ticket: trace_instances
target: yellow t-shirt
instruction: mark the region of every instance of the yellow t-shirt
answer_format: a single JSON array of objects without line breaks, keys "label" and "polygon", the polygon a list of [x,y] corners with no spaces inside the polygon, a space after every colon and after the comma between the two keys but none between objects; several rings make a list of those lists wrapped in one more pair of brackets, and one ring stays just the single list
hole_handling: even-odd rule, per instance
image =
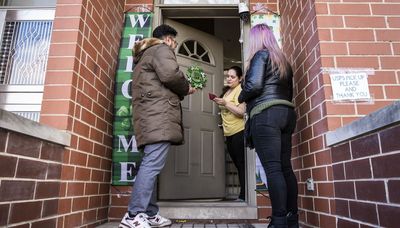
[{"label": "yellow t-shirt", "polygon": [[[221,116],[223,121],[223,125],[224,135],[226,136],[230,136],[235,134],[243,130],[244,130],[244,120],[242,117],[238,117],[224,107],[221,107]],[[227,96],[226,92],[222,98],[228,102],[231,102],[235,104],[235,105],[239,105],[238,98],[239,95],[242,90],[241,85],[237,85]]]}]

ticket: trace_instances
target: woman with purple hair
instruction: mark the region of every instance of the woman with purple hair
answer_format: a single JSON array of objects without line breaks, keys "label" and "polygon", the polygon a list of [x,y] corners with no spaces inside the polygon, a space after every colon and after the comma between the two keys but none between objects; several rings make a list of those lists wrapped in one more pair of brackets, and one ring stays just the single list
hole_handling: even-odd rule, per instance
[{"label": "woman with purple hair", "polygon": [[248,60],[248,66],[244,81],[242,84],[242,91],[239,96],[239,103],[245,102],[247,105],[247,113],[249,118],[246,124],[246,129],[245,134],[248,145],[256,150],[266,174],[269,194],[272,206],[272,215],[270,223],[268,227],[279,228],[288,227],[293,228],[298,227],[298,207],[297,203],[298,193],[297,181],[292,169],[291,162],[291,140],[296,124],[296,115],[292,101],[293,89],[292,79],[293,75],[291,67],[284,54],[279,47],[273,33],[267,24],[258,24],[251,28],[250,35],[250,54]]}]

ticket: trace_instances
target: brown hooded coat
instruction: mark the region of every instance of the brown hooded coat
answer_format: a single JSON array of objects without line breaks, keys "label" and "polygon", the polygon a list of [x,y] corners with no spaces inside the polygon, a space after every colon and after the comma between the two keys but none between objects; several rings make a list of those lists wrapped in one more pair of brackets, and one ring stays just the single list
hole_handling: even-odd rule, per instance
[{"label": "brown hooded coat", "polygon": [[174,50],[160,40],[155,38],[148,38],[140,41],[135,44],[135,67],[133,71],[132,92],[133,117],[134,131],[138,148],[141,148],[146,145],[161,142],[169,142],[174,145],[178,145],[183,143],[182,111],[180,102],[189,90],[189,84],[185,77],[184,73],[179,69]]}]

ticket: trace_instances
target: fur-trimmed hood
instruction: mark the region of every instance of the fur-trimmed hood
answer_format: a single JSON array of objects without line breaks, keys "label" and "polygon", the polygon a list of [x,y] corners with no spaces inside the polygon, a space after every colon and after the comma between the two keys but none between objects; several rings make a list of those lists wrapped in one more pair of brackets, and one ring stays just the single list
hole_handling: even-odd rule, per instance
[{"label": "fur-trimmed hood", "polygon": [[152,46],[164,43],[164,41],[160,39],[156,38],[145,38],[140,41],[136,42],[134,46],[134,56],[135,54],[134,62],[137,63],[140,59],[144,51],[150,47],[152,47]]}]

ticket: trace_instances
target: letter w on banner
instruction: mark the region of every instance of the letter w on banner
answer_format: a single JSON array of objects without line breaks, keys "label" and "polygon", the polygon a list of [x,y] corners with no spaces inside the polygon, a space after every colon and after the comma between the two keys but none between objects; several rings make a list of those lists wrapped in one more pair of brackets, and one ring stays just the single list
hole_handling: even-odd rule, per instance
[{"label": "letter w on banner", "polygon": [[130,185],[134,182],[140,162],[143,154],[137,150],[135,137],[133,131],[131,97],[131,87],[132,75],[134,64],[133,62],[132,51],[135,42],[139,41],[145,38],[151,37],[152,31],[152,27],[153,13],[126,13],[125,18],[123,32],[121,37],[116,76],[114,106],[113,141],[113,147],[112,162],[113,166],[112,181],[112,185]]}]

